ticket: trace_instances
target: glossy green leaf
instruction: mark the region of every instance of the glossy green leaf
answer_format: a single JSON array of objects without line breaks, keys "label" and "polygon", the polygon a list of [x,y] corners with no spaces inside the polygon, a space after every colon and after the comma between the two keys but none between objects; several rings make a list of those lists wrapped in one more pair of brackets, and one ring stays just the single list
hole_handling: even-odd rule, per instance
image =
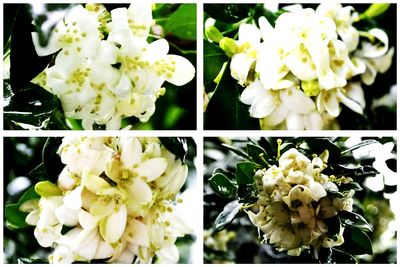
[{"label": "glossy green leaf", "polygon": [[238,162],[236,166],[236,180],[239,185],[243,185],[252,184],[254,183],[254,164],[250,162]]},{"label": "glossy green leaf", "polygon": [[170,17],[167,23],[165,24],[164,29],[167,34],[171,34],[177,37],[182,39],[196,41],[196,4],[182,4]]},{"label": "glossy green leaf", "polygon": [[332,174],[349,177],[353,178],[354,180],[361,181],[362,179],[363,178],[371,176],[374,176],[379,173],[374,167],[367,165],[354,167],[342,165],[339,164],[334,166],[334,171],[333,169]]},{"label": "glossy green leaf", "polygon": [[219,73],[220,72],[223,65],[228,59],[228,57],[226,56],[224,51],[214,44],[205,40],[203,41],[204,53],[204,84],[207,85],[207,84],[212,83]]},{"label": "glossy green leaf", "polygon": [[18,264],[39,264],[48,263],[48,262],[42,259],[38,259],[24,258],[18,258]]},{"label": "glossy green leaf", "polygon": [[10,228],[17,229],[23,229],[29,227],[29,226],[25,221],[27,214],[19,210],[19,204],[11,204],[6,206],[5,211],[5,215],[7,224]]},{"label": "glossy green leaf", "polygon": [[216,193],[220,196],[226,198],[234,198],[236,197],[237,187],[234,183],[223,174],[222,173],[218,173],[214,175],[208,180],[211,187],[214,191]]},{"label": "glossy green leaf", "polygon": [[51,137],[47,139],[42,152],[42,159],[47,175],[47,179],[54,182],[57,181],[58,176],[61,172],[64,167],[64,165],[61,161],[60,157],[57,153],[58,149],[62,142],[62,138],[59,138]]},{"label": "glossy green leaf", "polygon": [[234,23],[246,18],[251,15],[251,10],[256,6],[253,4],[204,4],[204,11],[211,17],[222,22],[229,23]]},{"label": "glossy green leaf", "polygon": [[59,108],[59,104],[58,100],[56,96],[48,92],[41,87],[35,84],[30,83],[30,84],[14,93],[10,100],[4,108],[4,114],[5,118],[9,120],[32,125],[37,126],[42,126],[45,121],[49,119],[53,112]]},{"label": "glossy green leaf", "polygon": [[240,210],[242,205],[236,200],[229,203],[225,206],[223,210],[218,216],[215,221],[214,226],[217,232],[218,231],[223,230],[225,226],[233,221],[233,220]]},{"label": "glossy green leaf", "polygon": [[21,197],[18,202],[19,203],[10,204],[5,207],[5,218],[8,226],[14,229],[22,229],[26,228],[30,226],[25,221],[25,219],[27,215],[28,214],[19,210],[20,206],[25,202],[33,199],[37,199],[41,197],[35,192],[33,185],[32,187],[27,190]]},{"label": "glossy green leaf", "polygon": [[328,150],[329,152],[329,157],[328,162],[332,163],[338,161],[341,154],[341,149],[335,144],[330,140],[327,138],[307,138],[306,141],[312,152],[313,153],[318,155],[322,153],[323,151]]},{"label": "glossy green leaf", "polygon": [[339,216],[341,219],[342,223],[343,223],[354,228],[358,228],[363,230],[364,231],[371,231],[372,233],[372,229],[368,222],[364,219],[364,217],[356,213],[348,211],[341,211],[339,212]]},{"label": "glossy green leaf", "polygon": [[177,156],[183,161],[184,161],[188,150],[186,138],[176,137],[159,137],[159,139],[164,146],[172,153]]},{"label": "glossy green leaf", "polygon": [[225,144],[223,144],[221,145],[231,151],[237,155],[246,159],[250,159],[248,154],[247,154],[243,151],[240,149],[236,148],[236,147]]},{"label": "glossy green leaf", "polygon": [[339,218],[338,216],[334,216],[334,217],[326,219],[324,221],[326,224],[328,228],[328,230],[326,234],[327,236],[328,237],[332,239],[334,238],[339,234],[340,230],[341,223]]},{"label": "glossy green leaf", "polygon": [[359,183],[355,182],[351,182],[347,183],[342,183],[342,184],[338,186],[339,190],[343,192],[344,191],[354,190],[357,191],[362,191],[363,189],[360,185]]},{"label": "glossy green leaf", "polygon": [[344,238],[345,242],[340,247],[340,249],[345,251],[353,255],[360,255],[367,254],[372,255],[373,253],[372,244],[370,239],[368,235],[360,229],[358,228],[346,228],[344,232]]},{"label": "glossy green leaf", "polygon": [[338,249],[334,247],[333,249],[332,247],[332,252],[331,259],[332,263],[357,263],[357,261],[355,257],[348,253],[344,251]]},{"label": "glossy green leaf", "polygon": [[251,159],[256,163],[266,167],[268,167],[268,165],[267,161],[269,157],[269,156],[265,150],[261,147],[257,145],[252,144],[248,144],[247,147],[248,154]]},{"label": "glossy green leaf", "polygon": [[221,78],[221,79],[209,101],[205,114],[205,129],[212,130],[227,130],[238,129],[245,130],[260,129],[260,127],[258,119],[251,118],[249,114],[249,106],[246,105],[240,102],[239,97],[243,90],[243,89],[231,76],[229,66],[226,66]]},{"label": "glossy green leaf", "polygon": [[32,22],[32,17],[29,11],[29,4],[21,4],[21,6],[18,10],[12,32],[11,39],[10,69],[10,79],[13,92],[16,92],[25,88],[29,82],[41,72],[43,71],[50,61],[51,56],[39,57],[37,55],[32,41],[31,32],[35,31]]}]

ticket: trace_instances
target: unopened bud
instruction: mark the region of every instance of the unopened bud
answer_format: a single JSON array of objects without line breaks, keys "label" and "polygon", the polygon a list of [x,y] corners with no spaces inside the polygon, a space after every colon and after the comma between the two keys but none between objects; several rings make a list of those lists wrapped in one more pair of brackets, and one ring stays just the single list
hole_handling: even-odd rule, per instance
[{"label": "unopened bud", "polygon": [[208,39],[214,42],[219,43],[223,37],[222,33],[214,26],[211,26],[206,29],[205,34]]},{"label": "unopened bud", "polygon": [[219,44],[220,48],[225,52],[227,56],[231,57],[238,52],[238,47],[235,40],[231,38],[225,37],[224,37],[220,40]]},{"label": "unopened bud", "polygon": [[36,193],[40,195],[41,197],[60,196],[62,195],[62,191],[61,190],[58,186],[54,184],[49,181],[44,181],[40,182],[35,185],[35,189]]},{"label": "unopened bud", "polygon": [[302,81],[301,85],[302,89],[306,95],[310,97],[312,96],[316,96],[320,93],[320,89],[319,84],[317,80],[314,80],[310,81]]}]

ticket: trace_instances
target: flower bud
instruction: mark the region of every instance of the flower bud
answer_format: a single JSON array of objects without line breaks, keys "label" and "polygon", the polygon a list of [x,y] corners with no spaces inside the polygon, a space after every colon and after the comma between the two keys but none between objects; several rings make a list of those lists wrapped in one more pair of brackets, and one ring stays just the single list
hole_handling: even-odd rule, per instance
[{"label": "flower bud", "polygon": [[310,81],[302,81],[301,84],[302,89],[306,95],[310,97],[312,96],[316,96],[320,93],[321,89],[320,89],[318,80],[314,80]]},{"label": "flower bud", "polygon": [[41,197],[60,196],[62,195],[62,192],[58,186],[49,181],[41,181],[35,185],[35,189],[36,193],[40,195]]},{"label": "flower bud", "polygon": [[219,43],[223,37],[223,36],[219,30],[214,26],[211,26],[206,29],[205,34],[208,39],[214,42]]},{"label": "flower bud", "polygon": [[223,37],[220,41],[219,44],[220,48],[225,52],[227,56],[231,57],[235,54],[237,53],[238,49],[238,45],[237,45],[235,40],[227,37]]}]

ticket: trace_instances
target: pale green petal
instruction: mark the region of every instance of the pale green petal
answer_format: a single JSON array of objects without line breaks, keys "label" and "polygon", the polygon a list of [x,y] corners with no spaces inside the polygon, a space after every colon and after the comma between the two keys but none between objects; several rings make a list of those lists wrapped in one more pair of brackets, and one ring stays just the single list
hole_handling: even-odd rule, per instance
[{"label": "pale green petal", "polygon": [[82,185],[85,186],[86,189],[93,193],[98,194],[107,189],[111,188],[111,186],[102,178],[98,176],[94,175],[90,173],[84,172],[82,175]]}]

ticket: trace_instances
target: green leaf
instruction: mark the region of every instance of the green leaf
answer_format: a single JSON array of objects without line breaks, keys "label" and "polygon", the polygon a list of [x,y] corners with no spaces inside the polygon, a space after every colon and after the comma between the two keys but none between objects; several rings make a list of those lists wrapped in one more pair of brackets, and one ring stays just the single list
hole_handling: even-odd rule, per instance
[{"label": "green leaf", "polygon": [[32,40],[31,32],[33,32],[34,28],[32,24],[32,17],[29,11],[29,4],[21,4],[18,10],[12,32],[11,39],[10,69],[10,75],[11,85],[13,92],[17,92],[18,90],[22,89],[35,77],[41,72],[43,71],[48,64],[52,56],[39,57],[36,53]]},{"label": "green leaf", "polygon": [[354,182],[351,182],[347,183],[342,183],[342,184],[338,186],[339,190],[343,192],[344,191],[354,190],[357,191],[361,191],[364,189],[358,184],[360,183]]},{"label": "green leaf", "polygon": [[257,145],[253,144],[248,144],[247,147],[248,154],[251,159],[256,163],[266,167],[268,167],[268,165],[267,161],[269,157],[269,156],[265,150],[261,147]]},{"label": "green leaf", "polygon": [[339,218],[338,216],[334,216],[334,217],[326,219],[324,221],[328,227],[328,230],[326,234],[328,238],[332,239],[339,234],[340,230],[341,223]]},{"label": "green leaf", "polygon": [[219,73],[220,72],[223,65],[228,59],[228,58],[223,50],[217,46],[205,40],[203,40],[204,52],[204,66],[206,66],[204,69],[204,84],[206,85],[212,83]]},{"label": "green leaf", "polygon": [[5,211],[5,216],[7,220],[7,226],[14,229],[22,229],[26,228],[30,226],[25,221],[27,214],[19,210],[19,204],[11,204],[6,206]]},{"label": "green leaf", "polygon": [[231,76],[229,66],[226,66],[223,72],[221,79],[216,88],[208,104],[205,114],[205,129],[212,130],[231,130],[235,129],[246,130],[251,130],[260,129],[259,120],[254,118],[251,118],[249,114],[249,106],[246,105],[240,102],[239,97],[243,90],[243,89]]},{"label": "green leaf", "polygon": [[208,180],[211,187],[214,191],[216,193],[220,196],[226,198],[234,198],[236,197],[237,187],[234,183],[223,174],[222,173],[218,173],[214,175]]},{"label": "green leaf", "polygon": [[348,253],[346,253],[346,252],[336,248],[332,248],[332,252],[331,259],[332,263],[357,263],[357,261],[355,257]]},{"label": "green leaf", "polygon": [[45,167],[43,163],[39,164],[39,165],[29,172],[29,177],[35,178],[39,180],[45,180],[47,176],[47,173]]},{"label": "green leaf", "polygon": [[379,173],[374,167],[368,165],[355,167],[351,167],[338,164],[340,165],[335,165],[332,171],[329,171],[329,174],[333,174],[339,176],[344,176],[354,178],[352,179],[361,181],[363,177],[374,176]]},{"label": "green leaf", "polygon": [[185,138],[179,137],[159,137],[159,139],[164,146],[172,153],[177,156],[184,162],[188,151],[187,142]]},{"label": "green leaf", "polygon": [[340,155],[343,155],[349,152],[368,145],[379,143],[379,142],[373,139],[368,139],[370,140],[364,140],[361,142],[353,146],[348,148],[340,153],[342,154]]},{"label": "green leaf", "polygon": [[62,139],[60,138],[49,137],[46,141],[46,142],[42,151],[42,161],[47,174],[47,179],[51,181],[57,181],[58,176],[61,172],[64,167],[64,165],[61,161],[61,159],[57,152],[62,142]]},{"label": "green leaf", "polygon": [[18,258],[18,264],[32,264],[36,263],[37,264],[44,263],[48,263],[48,262],[42,259],[38,259],[24,258]]},{"label": "green leaf", "polygon": [[360,20],[368,18],[373,18],[382,14],[390,7],[390,4],[388,3],[375,3],[371,5],[370,6],[365,12],[360,15]]},{"label": "green leaf", "polygon": [[240,210],[242,205],[243,204],[239,204],[237,200],[236,200],[229,203],[225,206],[223,210],[218,216],[215,221],[214,226],[216,231],[220,231],[224,229],[227,224],[231,223]]},{"label": "green leaf", "polygon": [[244,152],[243,151],[232,146],[225,144],[223,144],[221,145],[231,151],[237,155],[246,159],[250,159],[248,155]]},{"label": "green leaf", "polygon": [[371,255],[373,254],[372,244],[370,239],[368,235],[360,229],[358,228],[346,228],[344,232],[344,238],[345,242],[339,248],[342,250],[346,251],[351,254],[358,255],[368,254]]},{"label": "green leaf", "polygon": [[33,199],[37,199],[41,197],[35,192],[33,185],[32,187],[27,190],[22,196],[17,203],[7,205],[5,209],[5,215],[6,221],[8,226],[14,229],[23,229],[31,226],[25,222],[25,219],[27,215],[27,213],[23,212],[20,210],[20,206],[25,202]]},{"label": "green leaf", "polygon": [[182,39],[196,41],[196,4],[182,4],[170,17],[167,23],[165,24],[164,29],[166,33],[171,34],[177,37]]},{"label": "green leaf", "polygon": [[331,196],[337,198],[343,198],[344,196],[344,194],[339,191],[327,190],[326,191],[328,196]]},{"label": "green leaf", "polygon": [[211,17],[222,22],[229,23],[234,23],[246,18],[251,15],[251,10],[256,6],[253,4],[204,4],[204,11]]},{"label": "green leaf", "polygon": [[67,14],[71,8],[72,4],[50,4],[36,3],[30,5],[29,11],[33,19],[36,32],[38,33],[39,39],[39,44],[42,46],[46,46],[51,36],[53,30],[59,21],[61,21]]},{"label": "green leaf", "polygon": [[36,84],[30,83],[22,89],[15,92],[14,90],[14,95],[10,99],[7,106],[4,107],[4,114],[5,118],[9,120],[32,125],[37,126],[42,126],[45,121],[49,119],[53,112],[59,108],[59,103],[57,97]]},{"label": "green leaf", "polygon": [[339,216],[341,219],[342,223],[343,223],[354,228],[356,228],[360,229],[364,231],[371,231],[372,233],[372,229],[368,222],[364,219],[364,217],[356,213],[348,211],[339,211]]},{"label": "green leaf", "polygon": [[320,154],[327,149],[329,152],[329,157],[328,162],[332,163],[338,161],[341,154],[341,149],[335,144],[330,140],[327,138],[307,138],[306,141],[312,153],[316,154]]},{"label": "green leaf", "polygon": [[236,180],[239,185],[255,184],[254,183],[254,164],[251,162],[238,162],[236,166]]}]

